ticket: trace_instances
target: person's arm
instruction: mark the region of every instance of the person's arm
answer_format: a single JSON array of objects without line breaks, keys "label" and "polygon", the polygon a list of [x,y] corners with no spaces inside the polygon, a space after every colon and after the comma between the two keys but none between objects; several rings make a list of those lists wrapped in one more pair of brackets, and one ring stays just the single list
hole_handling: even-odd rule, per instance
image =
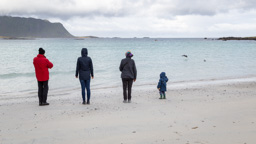
[{"label": "person's arm", "polygon": [[134,61],[133,60],[134,66],[133,67],[134,79],[134,83],[136,81],[137,75],[137,71],[136,66]]},{"label": "person's arm", "polygon": [[79,59],[77,59],[76,74],[75,73],[76,78],[78,78],[78,74],[80,67],[79,63]]},{"label": "person's arm", "polygon": [[35,59],[34,57],[33,62],[34,68],[35,66]]},{"label": "person's arm", "polygon": [[166,76],[166,82],[168,82],[168,78]]},{"label": "person's arm", "polygon": [[92,80],[94,78],[93,65],[91,58],[90,61],[90,66],[91,74]]},{"label": "person's arm", "polygon": [[123,70],[123,59],[120,64],[119,69],[122,73]]},{"label": "person's arm", "polygon": [[161,80],[160,79],[157,86],[157,90],[158,88],[160,91],[161,84]]},{"label": "person's arm", "polygon": [[47,67],[51,69],[53,66],[53,65],[47,58]]}]

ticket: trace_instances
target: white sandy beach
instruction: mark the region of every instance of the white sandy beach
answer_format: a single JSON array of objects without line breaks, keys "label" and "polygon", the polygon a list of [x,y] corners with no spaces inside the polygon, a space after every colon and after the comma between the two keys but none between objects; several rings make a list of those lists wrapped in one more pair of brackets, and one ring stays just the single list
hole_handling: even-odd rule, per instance
[{"label": "white sandy beach", "polygon": [[122,93],[121,88],[93,89],[92,92],[91,105],[82,105],[81,100],[80,89],[63,91],[50,89],[48,97],[49,106],[38,106],[38,100],[36,92],[28,95],[6,95],[0,97],[0,144],[104,144],[151,144],[155,143],[174,144],[256,144],[256,80],[250,81],[242,81],[221,83],[215,82],[202,85],[192,84],[189,85],[168,83],[167,100],[158,100],[159,96],[155,85],[141,86],[133,86],[132,103],[126,104],[122,103]]}]

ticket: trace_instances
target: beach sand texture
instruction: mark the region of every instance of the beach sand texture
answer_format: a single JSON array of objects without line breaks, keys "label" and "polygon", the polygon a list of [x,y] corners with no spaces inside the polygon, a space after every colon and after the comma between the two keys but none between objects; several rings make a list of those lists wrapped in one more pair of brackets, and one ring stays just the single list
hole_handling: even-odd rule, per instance
[{"label": "beach sand texture", "polygon": [[82,105],[81,100],[80,89],[76,89],[72,91],[66,91],[57,92],[50,89],[48,99],[50,106],[38,107],[37,93],[32,93],[27,96],[12,96],[6,97],[2,96],[0,100],[0,144],[104,144],[190,144],[256,144],[256,81],[249,82],[238,82],[219,84],[196,85],[194,86],[173,88],[169,82],[166,100],[158,100],[159,96],[155,85],[141,86],[133,86],[132,103],[122,103],[122,94],[121,87],[104,89],[96,89],[92,90],[92,94],[91,105]]}]

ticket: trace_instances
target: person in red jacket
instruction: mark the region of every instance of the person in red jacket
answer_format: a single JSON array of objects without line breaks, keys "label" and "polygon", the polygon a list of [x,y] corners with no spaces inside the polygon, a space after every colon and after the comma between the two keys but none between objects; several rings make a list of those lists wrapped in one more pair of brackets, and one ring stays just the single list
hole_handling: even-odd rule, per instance
[{"label": "person in red jacket", "polygon": [[38,83],[38,92],[39,102],[39,106],[49,105],[49,103],[47,103],[48,85],[49,76],[49,72],[48,69],[53,67],[53,64],[46,58],[44,54],[45,54],[45,50],[43,48],[39,48],[39,54],[34,58],[33,63],[35,68],[35,72]]}]

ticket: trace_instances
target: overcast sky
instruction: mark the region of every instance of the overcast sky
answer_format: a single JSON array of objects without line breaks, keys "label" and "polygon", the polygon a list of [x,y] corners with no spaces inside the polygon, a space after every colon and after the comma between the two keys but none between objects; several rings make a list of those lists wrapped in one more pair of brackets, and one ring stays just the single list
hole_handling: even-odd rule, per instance
[{"label": "overcast sky", "polygon": [[104,37],[190,37],[211,37],[234,36],[256,36],[256,0],[0,0],[0,15],[31,17],[43,19],[47,19],[52,22],[61,22],[70,33],[76,36],[88,36],[88,35]]}]

